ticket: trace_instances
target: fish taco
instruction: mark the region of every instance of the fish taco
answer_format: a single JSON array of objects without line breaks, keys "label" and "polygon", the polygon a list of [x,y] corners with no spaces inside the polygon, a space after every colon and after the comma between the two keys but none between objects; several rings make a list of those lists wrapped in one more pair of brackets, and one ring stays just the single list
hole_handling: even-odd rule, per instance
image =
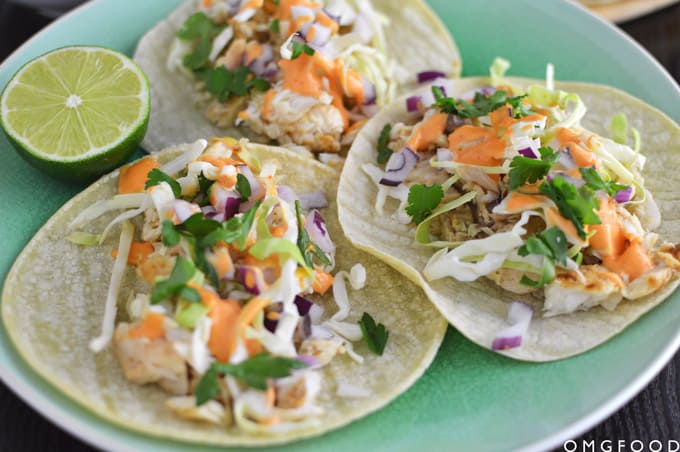
[{"label": "fish taco", "polygon": [[373,257],[354,249],[343,237],[335,213],[335,172],[326,166],[286,150],[225,138],[177,146],[137,161],[99,180],[60,209],[25,248],[9,273],[2,296],[2,316],[5,327],[17,350],[42,377],[105,420],[143,433],[185,441],[225,445],[262,445],[280,443],[320,434],[380,408],[409,387],[426,370],[443,338],[447,324],[414,284],[401,282],[401,275]]},{"label": "fish taco", "polygon": [[186,2],[141,39],[134,58],[148,75],[152,91],[152,112],[144,146],[148,149],[159,149],[182,140],[226,134],[245,135],[259,142],[280,144],[307,154],[312,151],[325,161],[337,159],[337,154],[348,149],[354,137],[363,124],[398,93],[420,81],[440,76],[458,77],[461,68],[458,51],[443,25],[422,0],[410,0],[405,2],[356,0],[251,0],[203,0]]},{"label": "fish taco", "polygon": [[491,67],[491,77],[438,82],[389,106],[364,127],[350,150],[338,189],[339,218],[347,236],[355,245],[385,260],[422,287],[449,322],[474,342],[521,360],[548,361],[581,353],[612,337],[670,295],[678,284],[680,234],[674,225],[678,218],[674,188],[680,183],[672,162],[680,151],[680,128],[666,115],[614,88],[592,84],[552,82],[553,67],[549,66],[547,81],[503,77],[510,63],[498,58]]}]

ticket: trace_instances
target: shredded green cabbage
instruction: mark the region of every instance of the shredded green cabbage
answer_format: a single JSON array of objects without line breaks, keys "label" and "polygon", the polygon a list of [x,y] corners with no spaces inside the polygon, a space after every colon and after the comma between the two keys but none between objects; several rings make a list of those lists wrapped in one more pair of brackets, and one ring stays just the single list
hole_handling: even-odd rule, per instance
[{"label": "shredded green cabbage", "polygon": [[418,225],[415,235],[416,242],[422,245],[439,248],[448,248],[460,245],[462,242],[431,241],[429,230],[431,222],[436,217],[461,206],[473,200],[476,196],[476,192],[469,192],[462,196],[439,207],[428,217]]}]

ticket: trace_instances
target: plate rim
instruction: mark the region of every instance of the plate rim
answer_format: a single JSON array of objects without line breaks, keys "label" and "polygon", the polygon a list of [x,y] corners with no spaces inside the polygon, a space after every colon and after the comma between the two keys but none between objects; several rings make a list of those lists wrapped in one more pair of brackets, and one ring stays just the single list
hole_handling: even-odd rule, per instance
[{"label": "plate rim", "polygon": [[[56,391],[58,396],[62,394],[47,381],[43,381],[50,389],[44,390],[20,379],[21,369],[0,366],[0,379],[10,391],[29,406],[46,421],[57,426],[69,434],[93,447],[98,447],[104,437],[107,441],[107,449],[117,451],[130,451],[137,450],[124,445],[121,437],[143,442],[163,439],[137,433],[120,427],[98,417],[93,417],[94,427],[83,420],[78,412],[71,412],[55,400],[49,391]],[[583,433],[610,416],[644,389],[650,382],[668,363],[680,348],[680,330],[652,357],[648,367],[616,392],[608,401],[579,420],[566,425],[552,434],[520,447],[519,451],[538,451],[552,449],[571,439],[575,440]],[[622,30],[578,2],[561,0],[563,7],[571,7],[591,16],[603,26],[608,28],[633,47],[664,76],[680,96],[680,87],[665,67],[660,64],[647,49]],[[34,42],[69,18],[93,7],[99,3],[97,0],[89,0],[66,13],[37,32],[5,58],[0,64],[0,73]],[[21,362],[27,365],[8,337],[7,345]],[[111,438],[101,431],[105,423],[116,432],[115,437]],[[78,410],[87,410],[71,400],[66,402]],[[27,367],[27,372],[42,380],[40,376]],[[201,448],[210,446],[196,445]],[[138,435],[139,439],[130,437]],[[663,111],[670,116],[670,112]]]}]

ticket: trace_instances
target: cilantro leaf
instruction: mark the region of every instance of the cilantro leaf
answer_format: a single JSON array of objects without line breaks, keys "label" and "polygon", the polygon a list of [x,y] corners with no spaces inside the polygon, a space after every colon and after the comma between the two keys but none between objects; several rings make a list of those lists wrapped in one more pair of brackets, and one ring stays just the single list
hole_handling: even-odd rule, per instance
[{"label": "cilantro leaf", "polygon": [[434,106],[440,109],[444,113],[457,115],[462,118],[475,118],[488,115],[491,112],[508,104],[512,107],[513,113],[513,117],[518,118],[525,116],[529,113],[521,102],[526,95],[511,97],[507,97],[507,93],[503,90],[499,90],[490,95],[486,95],[480,92],[476,92],[472,104],[464,100],[457,101],[454,99],[446,96],[441,88],[437,86],[432,86],[432,91],[435,97],[435,101]]},{"label": "cilantro leaf", "polygon": [[172,271],[169,277],[156,283],[152,290],[150,302],[154,304],[166,299],[170,299],[175,296],[181,295],[189,301],[200,301],[200,296],[195,289],[187,286],[186,283],[195,275],[196,268],[191,261],[180,256],[178,256]]},{"label": "cilantro leaf", "polygon": [[594,168],[579,168],[579,170],[587,186],[588,186],[594,190],[602,190],[606,192],[608,196],[612,196],[622,190],[626,190],[630,186],[619,184],[614,181],[609,181],[605,182]]},{"label": "cilantro leaf", "polygon": [[375,320],[367,313],[365,311],[360,321],[358,322],[362,332],[363,337],[369,349],[374,353],[378,355],[382,355],[389,336],[389,332],[382,323],[376,325]]},{"label": "cilantro leaf", "polygon": [[247,67],[243,66],[238,67],[232,71],[223,66],[205,69],[197,72],[197,76],[206,83],[207,90],[216,97],[219,101],[223,102],[227,100],[232,96],[242,97],[246,95],[253,89],[260,91],[266,91],[270,86],[269,82],[263,79],[256,78],[255,74]]},{"label": "cilantro leaf", "polygon": [[207,63],[212,47],[212,40],[223,28],[214,23],[208,16],[201,12],[197,12],[189,17],[177,33],[177,37],[184,40],[198,40],[191,52],[184,56],[183,63],[186,67],[192,70],[197,70],[203,67]]},{"label": "cilantro leaf", "polygon": [[311,240],[304,226],[301,213],[299,201],[295,200],[295,207],[298,226],[298,234],[297,245],[301,252],[307,267],[313,267],[313,258],[315,258],[324,265],[330,265],[330,261],[324,252],[313,242]]},{"label": "cilantro leaf", "polygon": [[392,125],[389,123],[385,124],[380,133],[377,145],[377,152],[378,150],[377,161],[378,163],[382,164],[386,163],[394,151],[388,146]]},{"label": "cilantro leaf", "polygon": [[199,240],[199,247],[207,247],[215,245],[218,241],[223,241],[226,243],[231,243],[236,242],[240,250],[244,249],[246,241],[254,220],[255,214],[261,203],[259,200],[255,205],[242,216],[234,216],[226,222],[221,225],[221,227],[210,232]]},{"label": "cilantro leaf", "polygon": [[601,224],[599,217],[595,212],[599,207],[599,200],[594,195],[592,189],[585,185],[577,190],[574,186],[561,177],[556,177],[549,181],[544,182],[537,188],[555,203],[561,216],[572,222],[576,229],[580,238],[585,239],[584,224]]},{"label": "cilantro leaf", "polygon": [[195,391],[196,403],[197,407],[202,405],[210,400],[215,399],[219,393],[219,388],[217,371],[212,365],[202,376],[197,385]]},{"label": "cilantro leaf", "polygon": [[237,364],[213,363],[201,378],[196,388],[196,404],[199,406],[217,396],[219,392],[218,375],[225,374],[233,376],[254,389],[266,390],[268,386],[267,379],[272,378],[282,378],[290,376],[293,369],[302,369],[308,365],[299,360],[276,356],[265,353],[261,353]]},{"label": "cilantro leaf", "polygon": [[558,158],[560,154],[553,151],[552,147],[541,147],[539,151],[541,155],[541,159],[537,159],[521,156],[517,156],[513,158],[510,164],[509,181],[509,185],[510,189],[515,189],[527,183],[534,183],[544,178],[548,173]]},{"label": "cilantro leaf", "polygon": [[240,196],[242,201],[247,201],[251,194],[251,187],[249,182],[247,178],[243,174],[239,173],[237,176],[236,189]]},{"label": "cilantro leaf", "polygon": [[408,203],[406,210],[407,214],[412,217],[415,224],[419,224],[424,221],[439,204],[443,198],[444,194],[441,184],[434,184],[430,187],[423,184],[415,184],[409,188]]},{"label": "cilantro leaf", "polygon": [[209,180],[211,179],[206,178],[203,172],[201,172],[198,177],[199,191],[200,193],[205,195],[207,196],[209,191],[211,187],[215,182],[214,180]]},{"label": "cilantro leaf", "polygon": [[161,182],[165,182],[169,184],[175,197],[178,198],[181,196],[181,187],[179,183],[173,178],[157,168],[153,168],[148,174],[144,189],[147,189],[153,186],[160,184]]},{"label": "cilantro leaf", "polygon": [[215,181],[207,178],[202,171],[198,176],[199,192],[194,201],[196,203],[201,207],[206,206],[210,204],[210,190]]},{"label": "cilantro leaf", "polygon": [[162,222],[162,242],[164,246],[169,247],[175,246],[180,241],[181,235],[175,228],[173,222],[167,219]]},{"label": "cilantro leaf", "polygon": [[197,212],[191,216],[182,223],[176,226],[178,229],[185,231],[198,238],[204,236],[221,227],[221,223],[215,220],[206,218],[202,212]]},{"label": "cilantro leaf", "polygon": [[563,231],[557,227],[552,227],[533,236],[528,238],[526,242],[518,251],[519,256],[525,256],[529,254],[543,255],[556,262],[566,266],[567,252],[567,240]]},{"label": "cilantro leaf", "polygon": [[315,54],[315,50],[313,48],[306,44],[294,41],[292,43],[292,51],[291,60],[297,58],[303,54],[303,53],[311,56]]},{"label": "cilantro leaf", "polygon": [[279,19],[273,19],[270,24],[269,26],[269,30],[275,33],[279,33],[280,29],[279,25]]}]

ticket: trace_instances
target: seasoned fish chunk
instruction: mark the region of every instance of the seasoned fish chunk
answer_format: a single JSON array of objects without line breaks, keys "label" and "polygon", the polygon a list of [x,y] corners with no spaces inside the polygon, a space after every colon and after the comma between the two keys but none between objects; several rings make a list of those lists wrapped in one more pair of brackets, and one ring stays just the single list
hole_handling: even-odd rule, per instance
[{"label": "seasoned fish chunk", "polygon": [[580,310],[587,310],[598,305],[602,306],[612,311],[623,298],[622,292],[623,282],[618,275],[609,271],[600,265],[585,265],[580,268],[582,278],[575,272],[570,271],[558,274],[555,279],[545,287],[544,317],[570,313]]},{"label": "seasoned fish chunk", "polygon": [[272,94],[263,94],[254,97],[245,113],[243,120],[254,132],[265,135],[284,144],[292,144],[305,146],[316,152],[340,152],[340,139],[344,129],[344,122],[340,111],[334,106],[317,99],[301,96],[286,89],[276,90],[272,100]]},{"label": "seasoned fish chunk", "polygon": [[136,384],[157,383],[170,394],[183,395],[187,393],[189,386],[187,368],[184,360],[175,350],[171,342],[164,337],[155,339],[141,338],[130,338],[129,333],[138,323],[131,324],[123,322],[116,326],[113,341],[113,349],[127,379]]}]

